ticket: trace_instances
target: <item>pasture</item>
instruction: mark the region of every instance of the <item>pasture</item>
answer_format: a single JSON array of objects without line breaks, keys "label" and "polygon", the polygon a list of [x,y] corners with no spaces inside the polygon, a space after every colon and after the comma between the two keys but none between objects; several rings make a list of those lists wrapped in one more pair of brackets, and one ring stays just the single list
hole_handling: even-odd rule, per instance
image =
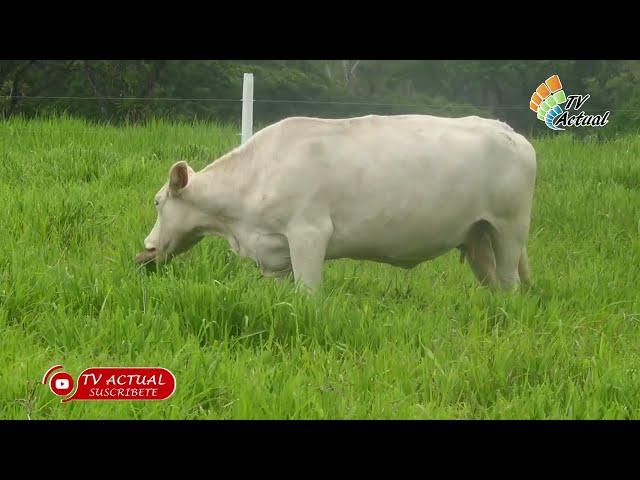
[{"label": "pasture", "polygon": [[[291,284],[263,278],[252,261],[234,255],[223,238],[209,238],[156,272],[137,269],[133,260],[155,220],[154,195],[166,179],[170,165],[183,158],[197,171],[238,144],[237,128],[223,125],[155,122],[142,126],[113,127],[64,118],[28,121],[17,119],[0,123],[0,419],[567,419],[640,418],[640,137],[628,136],[602,143],[574,139],[567,131],[533,142],[538,154],[538,175],[528,250],[534,283],[528,293],[496,294],[478,286],[467,264],[460,264],[457,250],[409,271],[380,264],[343,260],[326,263],[323,284],[316,296],[296,294]],[[44,371],[59,362],[75,378],[84,368],[106,366],[157,366],[170,369],[178,380],[175,394],[166,401],[82,401],[63,404],[41,381]]]}]

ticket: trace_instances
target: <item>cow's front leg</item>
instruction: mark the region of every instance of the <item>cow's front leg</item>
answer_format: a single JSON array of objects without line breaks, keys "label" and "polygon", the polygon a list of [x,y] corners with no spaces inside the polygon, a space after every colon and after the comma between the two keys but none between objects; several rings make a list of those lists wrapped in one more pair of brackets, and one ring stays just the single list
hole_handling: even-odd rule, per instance
[{"label": "cow's front leg", "polygon": [[322,271],[328,244],[333,231],[333,227],[330,221],[322,225],[308,225],[310,224],[292,226],[286,235],[288,240],[292,267],[293,269],[294,279],[297,284],[306,286],[311,290],[315,290],[321,281]]}]

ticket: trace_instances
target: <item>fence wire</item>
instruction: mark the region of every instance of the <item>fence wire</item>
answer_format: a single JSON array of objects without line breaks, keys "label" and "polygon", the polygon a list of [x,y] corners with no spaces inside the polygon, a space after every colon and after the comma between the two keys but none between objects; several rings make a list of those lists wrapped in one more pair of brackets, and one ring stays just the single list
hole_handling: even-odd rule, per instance
[{"label": "fence wire", "polygon": [[[516,105],[492,105],[456,104],[415,104],[366,102],[319,100],[287,99],[253,99],[253,103],[278,104],[307,104],[330,105],[361,106],[386,107],[417,108],[460,108],[464,109],[473,108],[498,109],[528,109],[528,106]],[[201,102],[236,102],[241,103],[243,99],[217,98],[182,98],[160,97],[116,97],[46,96],[9,96],[5,95],[0,98],[24,100],[32,99],[39,100],[82,100],[97,101],[101,100],[118,101],[161,101],[178,102],[182,101]]]}]

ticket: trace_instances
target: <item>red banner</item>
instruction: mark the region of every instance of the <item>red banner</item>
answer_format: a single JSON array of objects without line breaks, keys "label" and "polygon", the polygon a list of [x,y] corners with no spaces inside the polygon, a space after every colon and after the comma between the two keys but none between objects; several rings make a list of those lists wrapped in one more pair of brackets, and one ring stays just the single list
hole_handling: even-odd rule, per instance
[{"label": "red banner", "polygon": [[69,395],[75,384],[77,387],[74,393],[69,397],[62,399],[63,403],[74,400],[164,400],[168,398],[174,393],[176,386],[175,376],[168,370],[164,368],[148,367],[106,367],[88,368],[79,375],[76,381],[66,372],[59,372],[48,378],[53,371],[63,367],[55,366],[48,370],[43,380],[46,385],[48,379],[52,392],[61,396]]}]

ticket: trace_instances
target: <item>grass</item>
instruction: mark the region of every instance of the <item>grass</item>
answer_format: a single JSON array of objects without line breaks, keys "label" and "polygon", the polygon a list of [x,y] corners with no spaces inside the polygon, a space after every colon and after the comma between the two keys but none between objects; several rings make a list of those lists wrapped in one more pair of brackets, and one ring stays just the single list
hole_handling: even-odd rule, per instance
[{"label": "grass", "polygon": [[[135,269],[133,258],[156,219],[152,199],[174,161],[185,158],[197,171],[238,143],[237,130],[223,125],[154,123],[117,129],[66,118],[31,121],[17,119],[0,124],[0,419],[453,419],[571,419],[640,418],[640,138],[631,136],[604,143],[575,140],[567,132],[536,142],[539,169],[529,247],[534,287],[526,294],[497,295],[478,287],[468,266],[459,264],[456,251],[408,271],[374,263],[343,260],[326,263],[323,286],[316,297],[295,294],[292,285],[262,278],[252,262],[229,253],[225,239],[210,238],[154,274]],[[158,402],[71,402],[63,405],[40,381],[46,369],[59,362],[74,376],[92,366],[163,366],[176,374],[177,390],[169,400]]]}]

